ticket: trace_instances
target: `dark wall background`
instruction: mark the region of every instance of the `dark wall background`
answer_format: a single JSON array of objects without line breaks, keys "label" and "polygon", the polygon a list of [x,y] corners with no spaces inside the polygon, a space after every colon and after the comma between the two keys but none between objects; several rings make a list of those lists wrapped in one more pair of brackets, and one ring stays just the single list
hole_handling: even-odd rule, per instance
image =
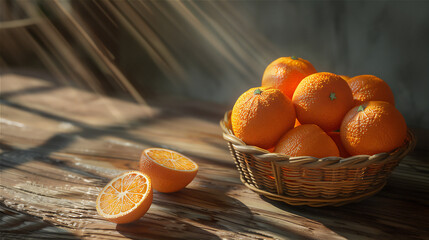
[{"label": "dark wall background", "polygon": [[[241,93],[251,87],[259,85],[265,66],[278,57],[296,55],[311,61],[318,71],[326,71],[353,76],[363,74],[373,74],[385,80],[391,87],[396,98],[397,107],[405,116],[408,124],[414,127],[427,128],[429,124],[429,98],[427,94],[429,87],[429,1],[246,1],[216,2],[196,1],[191,4],[187,2],[183,5],[194,18],[189,19],[180,14],[180,8],[171,7],[166,10],[172,16],[173,22],[160,15],[154,17],[152,23],[155,30],[178,63],[183,71],[182,81],[168,82],[163,74],[156,74],[150,87],[159,93],[176,95],[228,104],[232,104]],[[144,81],[146,69],[143,65],[141,69],[128,69]],[[124,60],[125,65],[135,65],[139,60],[134,57]],[[172,70],[170,78],[174,80],[181,78]],[[194,19],[201,21],[195,25]]]},{"label": "dark wall background", "polygon": [[[294,1],[290,2],[272,1],[265,2],[259,1],[245,6],[242,11],[251,26],[275,46],[276,52],[271,54],[272,59],[283,55],[299,55],[311,61],[318,71],[328,71],[351,76],[363,74],[373,74],[385,80],[391,87],[395,96],[398,109],[406,116],[408,124],[425,128],[429,125],[429,98],[427,94],[429,87],[429,1],[322,1],[318,2],[310,1]],[[239,9],[240,2],[235,2],[235,6]],[[260,76],[252,82],[256,84]],[[267,64],[270,59],[265,59]],[[263,73],[260,67],[259,72]]]},{"label": "dark wall background", "polygon": [[[398,108],[404,115],[409,126],[428,131],[429,120],[429,1],[146,1],[107,1],[75,0],[51,1],[47,0],[31,1],[16,1],[0,0],[0,18],[2,22],[0,48],[2,69],[36,69],[48,72],[62,84],[68,84],[105,94],[146,98],[175,97],[215,102],[232,106],[238,96],[247,89],[259,85],[265,67],[278,57],[296,55],[311,61],[318,71],[327,71],[352,76],[363,74],[373,74],[385,80],[393,90]],[[17,26],[8,24],[19,19],[35,19],[34,23]]]}]

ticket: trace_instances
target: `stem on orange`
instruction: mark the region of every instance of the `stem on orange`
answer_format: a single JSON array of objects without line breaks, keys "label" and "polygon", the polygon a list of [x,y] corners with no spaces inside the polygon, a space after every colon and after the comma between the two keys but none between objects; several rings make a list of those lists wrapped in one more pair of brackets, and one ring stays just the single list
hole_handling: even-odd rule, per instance
[{"label": "stem on orange", "polygon": [[254,95],[258,95],[257,94],[259,95],[263,92],[258,88],[254,91]]}]

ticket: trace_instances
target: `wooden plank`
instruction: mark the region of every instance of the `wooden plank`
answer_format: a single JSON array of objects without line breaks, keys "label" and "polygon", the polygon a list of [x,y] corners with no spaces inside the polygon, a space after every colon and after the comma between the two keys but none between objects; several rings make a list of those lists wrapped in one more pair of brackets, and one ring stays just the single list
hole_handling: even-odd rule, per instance
[{"label": "wooden plank", "polygon": [[[150,101],[151,106],[143,106],[127,101],[104,97],[69,87],[60,87],[40,79],[11,74],[2,74],[0,134],[1,163],[0,202],[0,223],[1,237],[7,239],[36,238],[140,239],[308,239],[423,239],[428,237],[429,207],[429,184],[427,152],[418,152],[409,156],[396,168],[385,188],[375,196],[361,202],[339,207],[312,208],[303,206],[296,207],[266,199],[246,188],[241,182],[221,133],[218,122],[228,107],[203,103],[172,101]],[[131,224],[117,225],[100,218],[95,209],[95,200],[99,191],[111,178],[124,171],[138,168],[138,162],[141,151],[148,147],[165,147],[177,150],[189,156],[199,164],[200,170],[195,180],[186,188],[176,193],[168,194],[155,192],[152,206],[144,217]]]}]

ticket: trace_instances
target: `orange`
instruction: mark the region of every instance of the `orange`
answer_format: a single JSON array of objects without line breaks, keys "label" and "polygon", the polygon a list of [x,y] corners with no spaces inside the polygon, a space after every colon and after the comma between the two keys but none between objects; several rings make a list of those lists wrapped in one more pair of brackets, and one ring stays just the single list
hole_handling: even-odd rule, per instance
[{"label": "orange", "polygon": [[271,147],[271,148],[265,150],[267,150],[272,153],[273,152],[274,152],[275,147]]},{"label": "orange", "polygon": [[320,158],[331,156],[339,156],[339,151],[335,143],[321,128],[314,124],[305,124],[297,127],[287,132],[280,140],[277,144],[275,148],[275,152],[285,154],[289,156],[310,156]]},{"label": "orange", "polygon": [[371,155],[384,152],[389,152],[402,145],[407,135],[407,128],[406,123],[401,113],[390,103],[383,101],[371,101],[363,103],[365,104],[352,108],[346,115],[342,123],[340,133],[342,142],[347,151],[348,152],[353,155]]},{"label": "orange", "polygon": [[357,106],[362,104],[367,101],[385,101],[390,103],[394,105],[395,104],[394,97],[393,93],[387,83],[381,79],[373,75],[359,75],[361,76],[356,76],[348,80],[348,83],[352,91],[354,100],[354,105]]},{"label": "orange", "polygon": [[326,72],[319,72],[311,75],[303,79],[296,89],[292,99],[293,104],[294,103],[298,120],[302,124],[308,124],[312,123],[317,125],[327,132],[338,130],[344,116],[353,106],[353,95],[346,81],[338,75]]},{"label": "orange", "polygon": [[97,213],[109,221],[116,223],[128,223],[137,220],[147,212],[152,203],[153,195],[153,191],[150,178],[144,174],[138,171],[130,171],[132,172],[127,172],[116,177],[105,186],[99,194],[96,203]]},{"label": "orange", "polygon": [[165,193],[178,191],[186,187],[196,176],[198,169],[198,165],[192,160],[181,154],[171,150],[160,148],[151,148],[143,150],[140,161],[140,170],[151,178],[154,189],[160,192],[165,192]]},{"label": "orange", "polygon": [[289,99],[282,94],[280,90],[272,88],[252,88],[241,95],[236,102],[233,108],[231,116],[232,128],[235,135],[247,144],[257,146],[266,149],[273,147],[283,134],[294,126],[296,116],[293,104]]},{"label": "orange", "polygon": [[349,76],[345,75],[339,75],[346,81],[347,81],[351,79]]},{"label": "orange", "polygon": [[309,75],[317,72],[316,70],[310,62],[306,60],[293,56],[291,57],[283,57],[279,58],[268,65],[263,75],[262,80],[262,87],[271,87],[276,88],[280,90],[290,99],[292,99],[293,94],[296,88],[300,82],[303,78]]},{"label": "orange", "polygon": [[297,118],[295,121],[294,127],[300,126],[301,124],[298,120]]},{"label": "orange", "polygon": [[330,132],[329,131],[328,136],[330,136],[337,146],[339,151],[340,156],[344,158],[346,158],[350,156],[350,155],[345,148],[342,143],[340,135],[340,132]]}]

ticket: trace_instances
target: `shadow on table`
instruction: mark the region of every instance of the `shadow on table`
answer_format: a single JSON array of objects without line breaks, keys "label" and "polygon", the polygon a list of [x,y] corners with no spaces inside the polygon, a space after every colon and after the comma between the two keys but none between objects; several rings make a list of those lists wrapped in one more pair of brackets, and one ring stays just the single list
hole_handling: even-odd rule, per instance
[{"label": "shadow on table", "polygon": [[[240,201],[220,191],[187,188],[177,192],[168,194],[155,192],[153,203],[147,214],[138,221],[130,224],[121,225],[117,225],[117,231],[126,237],[134,239],[148,238],[175,239],[216,239],[225,238],[229,239],[246,238],[264,239],[271,238],[308,239],[309,234],[293,228],[298,226],[290,223],[284,226],[274,218],[267,219],[257,213],[253,213],[247,206]],[[342,235],[337,237],[342,240]],[[307,219],[304,221],[312,221]]]},{"label": "shadow on table", "polygon": [[[195,189],[185,188],[178,192],[172,193],[166,193],[154,192],[154,200],[152,205],[147,214],[138,221],[130,224],[117,225],[117,231],[126,237],[134,239],[161,239],[222,239],[213,232],[220,233],[224,237],[231,237],[236,236],[234,232],[226,226],[229,217],[234,218],[238,215],[248,218],[252,215],[249,209],[239,201],[220,193],[219,194]],[[228,231],[229,233],[221,232]]]},{"label": "shadow on table", "polygon": [[17,211],[0,204],[0,239],[66,239],[79,239],[79,238],[66,230],[55,226],[41,219]]},{"label": "shadow on table", "polygon": [[179,221],[175,220],[174,223],[161,222],[157,223],[152,222],[152,220],[147,217],[144,217],[137,222],[126,224],[118,224],[115,229],[122,235],[127,238],[132,239],[222,239],[217,236],[211,233],[193,225],[183,221]]},{"label": "shadow on table", "polygon": [[281,202],[269,199],[263,196],[261,198],[276,207],[284,211],[318,222],[339,235],[346,238],[357,239],[369,239],[373,238],[384,239],[405,239],[414,238],[419,239],[429,233],[424,226],[427,222],[428,218],[419,213],[419,209],[424,209],[424,207],[411,204],[400,199],[391,198],[390,194],[387,190],[383,190],[374,196],[358,202],[336,207],[330,206],[322,207],[294,206]]},{"label": "shadow on table", "polygon": [[263,239],[269,237],[260,232],[267,231],[267,226],[261,226],[256,219],[254,215],[246,205],[234,198],[226,195],[224,191],[210,189],[210,191],[203,189],[185,188],[178,192],[172,193],[165,193],[155,192],[153,203],[147,214],[138,221],[130,224],[121,225],[117,225],[118,232],[125,236],[133,239],[150,238],[175,239],[219,239],[223,238],[232,239],[243,237]]}]

